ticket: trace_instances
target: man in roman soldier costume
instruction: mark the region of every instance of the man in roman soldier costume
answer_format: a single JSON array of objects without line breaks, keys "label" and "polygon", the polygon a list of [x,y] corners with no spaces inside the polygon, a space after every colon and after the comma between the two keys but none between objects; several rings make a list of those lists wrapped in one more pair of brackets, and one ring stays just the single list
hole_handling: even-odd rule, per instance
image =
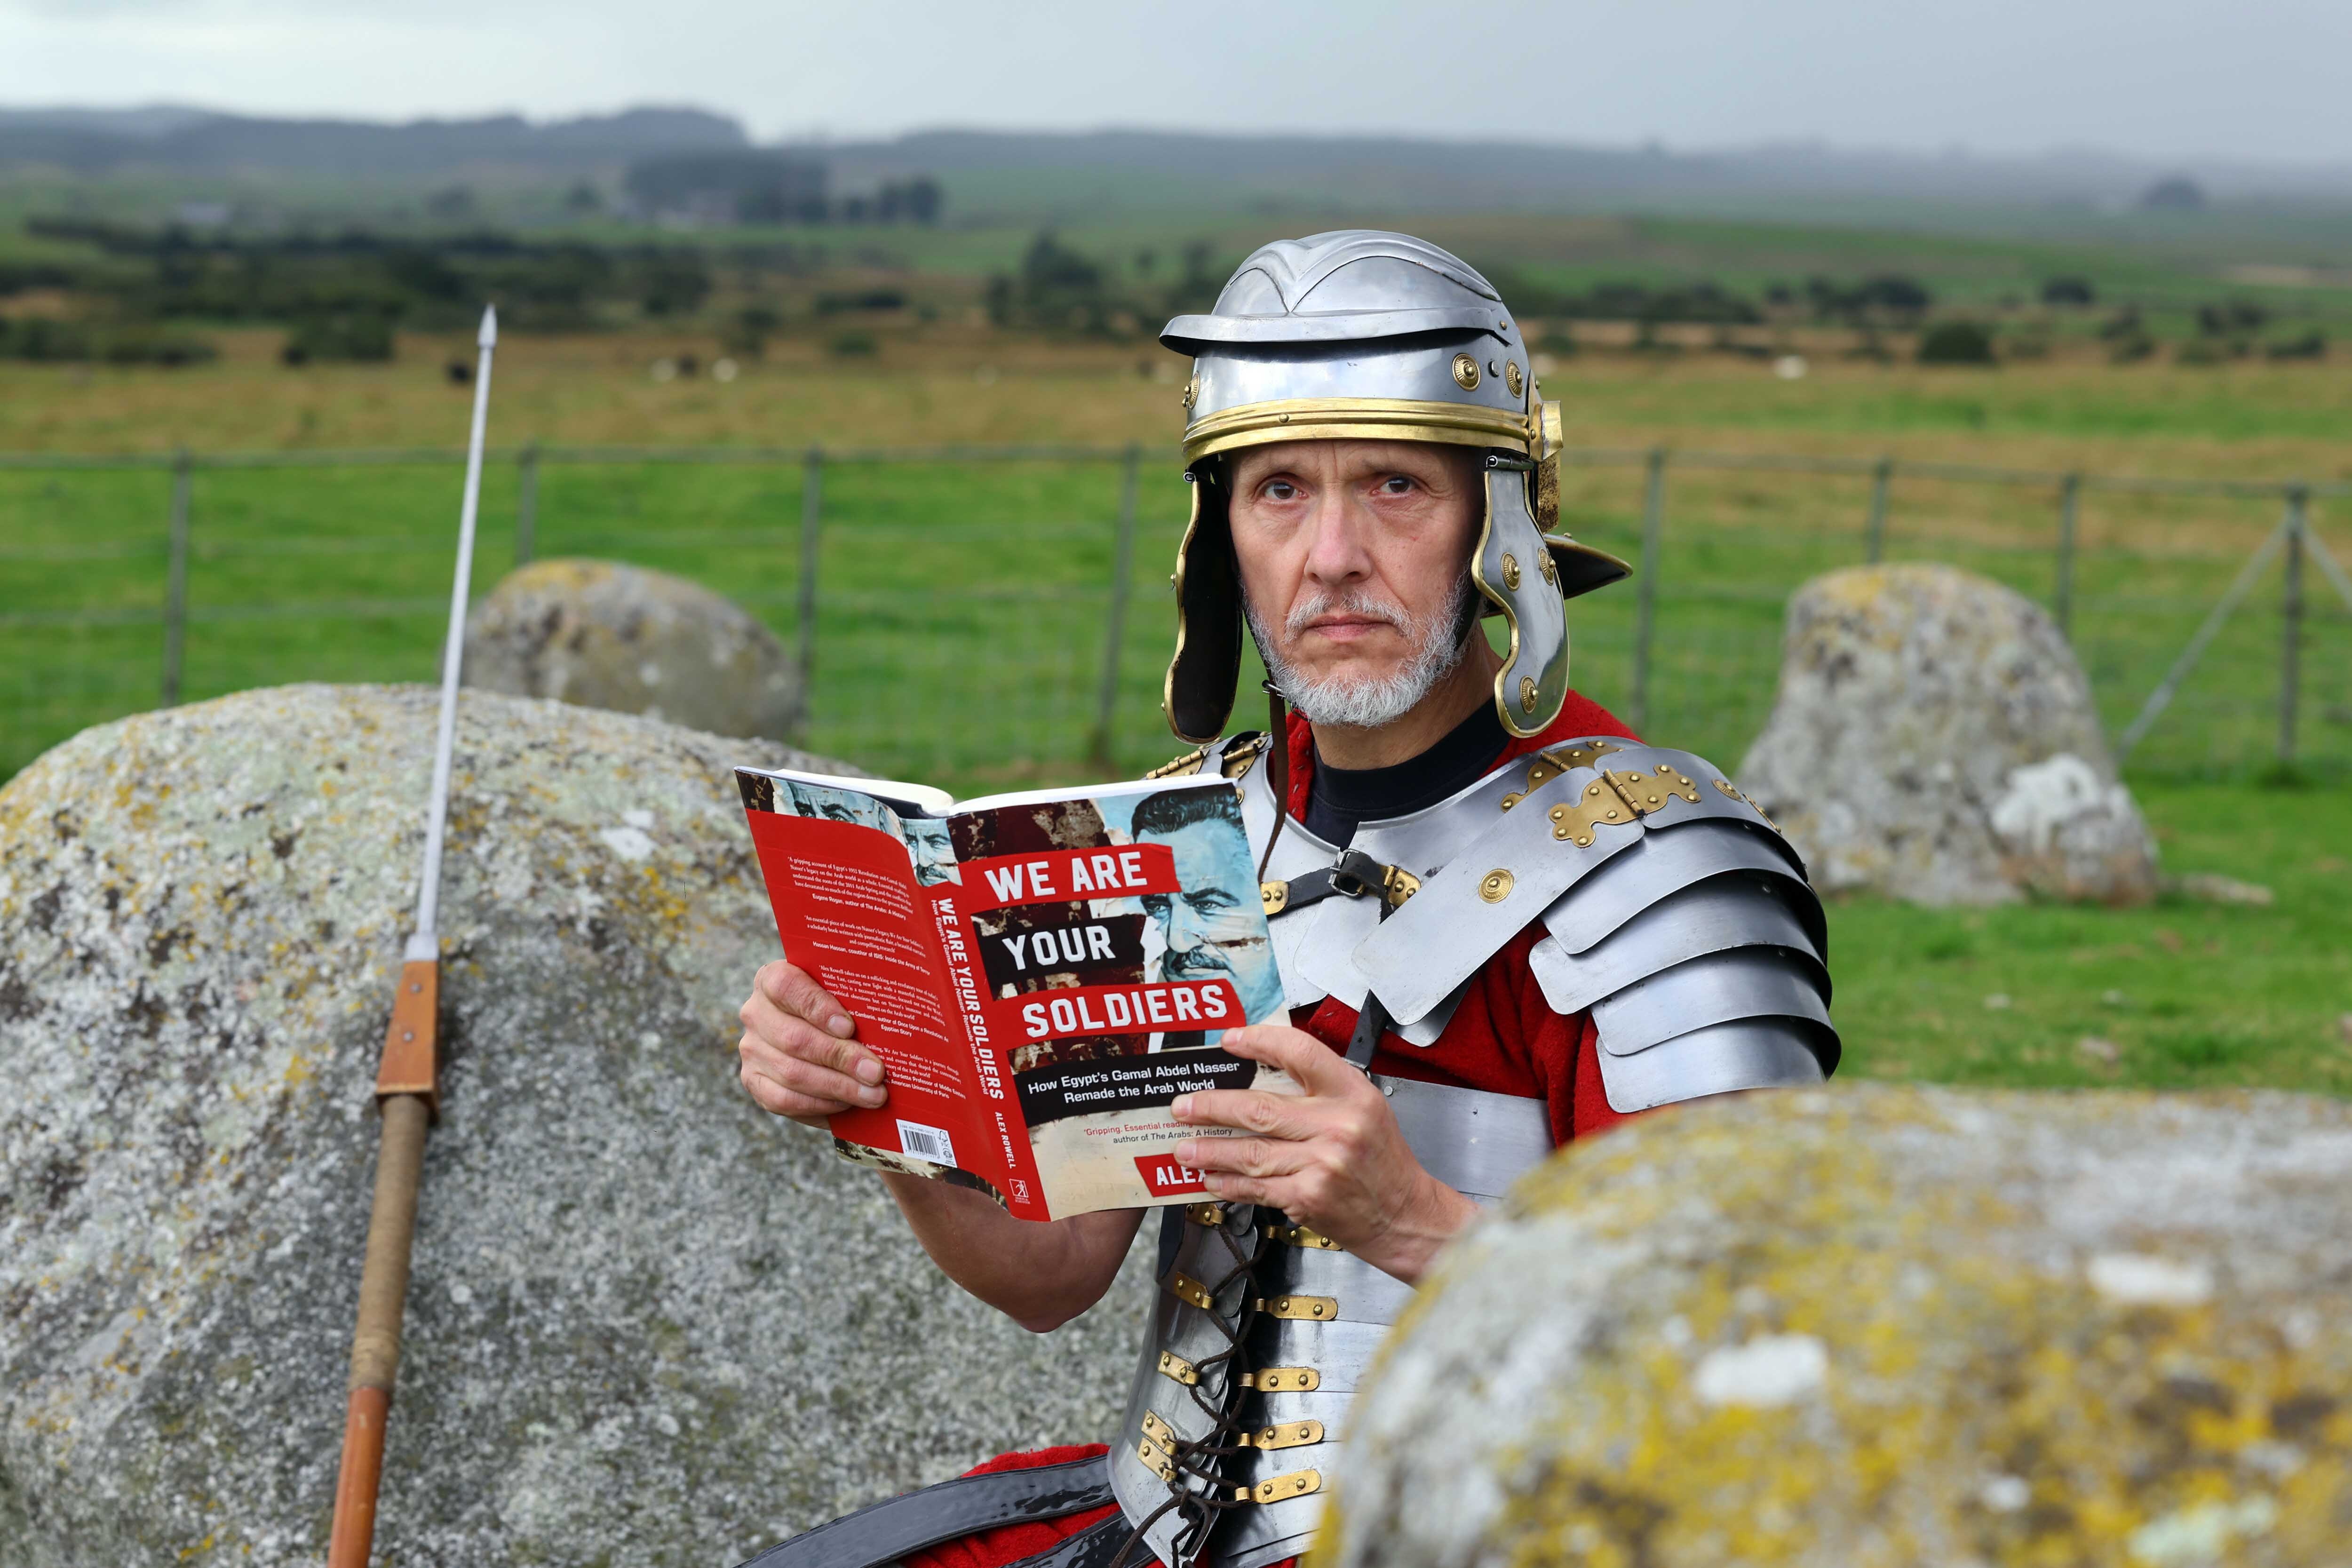
[{"label": "man in roman soldier costume", "polygon": [[[1233,1131],[1181,1147],[1212,1201],[1159,1210],[1158,1290],[1121,1424],[1108,1444],[1016,1455],[805,1533],[754,1560],[763,1568],[1143,1564],[1261,1568],[1309,1545],[1358,1377],[1437,1250],[1551,1149],[1652,1107],[1727,1092],[1821,1082],[1836,1066],[1822,912],[1797,854],[1718,768],[1691,753],[1648,745],[1570,687],[1565,601],[1626,577],[1625,564],[1557,531],[1560,412],[1534,384],[1525,339],[1493,287],[1454,256],[1410,236],[1351,230],[1268,245],[1244,261],[1210,312],[1171,321],[1160,341],[1193,359],[1183,451],[1194,503],[1177,561],[1178,637],[1164,707],[1192,752],[1159,773],[1219,772],[1240,784],[1291,1020],[1226,1034],[1225,1049],[1285,1068],[1305,1092],[1200,1091],[1175,1102],[1177,1120]],[[1045,1225],[1013,1219],[976,1191],[884,1174],[917,1237],[950,1279],[1035,1331],[1094,1306],[1119,1269],[1144,1213],[1106,1211]],[[832,1111],[884,1103],[888,1087],[845,1013],[806,974],[782,961],[764,967],[743,1010],[742,1081],[765,1109],[819,1127]],[[1228,734],[1246,625],[1269,670],[1270,731]]]}]

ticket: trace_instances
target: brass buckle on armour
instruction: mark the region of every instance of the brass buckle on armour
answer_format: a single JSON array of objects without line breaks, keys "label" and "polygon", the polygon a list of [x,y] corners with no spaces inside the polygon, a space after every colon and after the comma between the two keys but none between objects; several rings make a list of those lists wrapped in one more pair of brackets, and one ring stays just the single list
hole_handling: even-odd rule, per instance
[{"label": "brass buckle on armour", "polygon": [[1348,850],[1329,871],[1332,889],[1350,898],[1377,894],[1391,908],[1400,907],[1419,889],[1419,879],[1401,868],[1383,864],[1360,850]]}]

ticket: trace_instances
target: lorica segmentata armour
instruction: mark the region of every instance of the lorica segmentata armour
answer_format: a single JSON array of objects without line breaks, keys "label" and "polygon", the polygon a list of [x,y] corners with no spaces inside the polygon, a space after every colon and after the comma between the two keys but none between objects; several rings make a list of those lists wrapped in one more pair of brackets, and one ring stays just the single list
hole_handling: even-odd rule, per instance
[{"label": "lorica segmentata armour", "polygon": [[[1476,973],[1520,931],[1542,922],[1531,963],[1546,1001],[1560,1014],[1591,1013],[1607,1100],[1621,1112],[1739,1089],[1820,1083],[1836,1066],[1822,913],[1796,854],[1760,811],[1701,757],[1598,735],[1564,742],[1506,763],[1446,801],[1412,816],[1360,824],[1346,849],[1318,840],[1293,818],[1275,840],[1264,894],[1289,1004],[1377,1005],[1409,1047],[1434,1042]],[[1211,1203],[1163,1213],[1155,1305],[1119,1432],[1111,1439],[1111,1483],[1125,1515],[1164,1563],[1258,1568],[1310,1544],[1358,1375],[1412,1289],[1268,1208]],[[1490,1201],[1551,1152],[1549,1120],[1541,1100],[1378,1077],[1413,1155],[1435,1178],[1479,1201]],[[1220,770],[1238,778],[1253,844],[1263,851],[1279,809],[1255,740],[1205,747],[1173,771]]]}]

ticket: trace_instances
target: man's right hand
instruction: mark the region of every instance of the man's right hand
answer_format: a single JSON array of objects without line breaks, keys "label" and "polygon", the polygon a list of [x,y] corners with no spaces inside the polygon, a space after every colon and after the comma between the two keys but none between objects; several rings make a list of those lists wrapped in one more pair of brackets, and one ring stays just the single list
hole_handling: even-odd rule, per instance
[{"label": "man's right hand", "polygon": [[739,1012],[746,1029],[739,1045],[741,1083],[757,1104],[771,1112],[822,1130],[830,1115],[852,1109],[879,1107],[887,1098],[882,1064],[855,1039],[856,1026],[846,1011],[807,973],[781,959],[760,968],[752,993]]}]

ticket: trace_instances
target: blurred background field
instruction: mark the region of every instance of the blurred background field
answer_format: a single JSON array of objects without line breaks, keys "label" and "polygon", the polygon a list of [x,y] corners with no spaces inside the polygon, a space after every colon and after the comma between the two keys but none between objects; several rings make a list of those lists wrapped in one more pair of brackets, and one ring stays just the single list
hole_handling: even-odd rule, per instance
[{"label": "blurred background field", "polygon": [[[1171,627],[1165,580],[1188,500],[1173,451],[1185,363],[1152,341],[1164,313],[1203,304],[1238,257],[1264,239],[1348,223],[1402,226],[1458,248],[1504,285],[1569,420],[1564,527],[1633,561],[1643,557],[1652,452],[1664,451],[1646,685],[1634,689],[1642,587],[1629,583],[1574,605],[1575,684],[1656,737],[1735,766],[1771,707],[1784,601],[1802,581],[1870,553],[1874,464],[1892,461],[1878,531],[1884,559],[1949,561],[2056,605],[2063,474],[2079,474],[2068,622],[2111,737],[2121,734],[2283,511],[2278,484],[2313,483],[2312,532],[2351,562],[2352,399],[2352,198],[2158,199],[2156,184],[2089,205],[1907,190],[1613,187],[1611,211],[1384,199],[1331,176],[1314,191],[1168,180],[1122,164],[979,163],[940,144],[797,216],[662,209],[626,157],[539,178],[461,171],[363,181],[16,166],[0,179],[0,780],[69,733],[163,700],[175,458],[188,453],[179,700],[290,680],[429,680],[446,610],[473,313],[491,298],[503,311],[477,592],[525,553],[629,560],[716,586],[796,644],[808,448],[823,447],[810,747],[962,790],[1071,781],[1150,766],[1178,751],[1156,710]],[[2292,748],[2281,747],[2285,585],[2273,561],[2127,763],[2173,874],[2214,873],[2268,888],[2271,903],[1944,912],[1849,901],[1833,911],[1841,1016],[1858,1072],[2007,1083],[2273,1083],[2352,1089],[2352,615],[2314,563],[2304,570]],[[1126,476],[1137,480],[1122,631],[1110,642]],[[2100,489],[2099,479],[2271,485],[2242,495]]]},{"label": "blurred background field", "polygon": [[[1105,366],[1099,347],[1016,344],[995,373],[761,365],[729,381],[656,381],[639,364],[583,364],[588,345],[515,338],[500,358],[484,512],[481,590],[518,558],[523,441],[536,440],[531,553],[621,557],[710,583],[796,640],[805,447],[824,447],[813,744],[882,767],[968,784],[1063,776],[1092,759],[1127,441],[1138,454],[1137,514],[1110,755],[1125,767],[1154,761],[1170,561],[1188,500],[1169,434],[1181,416],[1157,360]],[[1641,559],[1648,449],[1666,451],[1646,721],[1717,755],[1737,755],[1769,710],[1784,598],[1810,576],[1866,557],[1875,461],[1894,458],[1882,521],[1884,556],[1964,564],[2050,605],[2058,592],[2062,473],[2240,480],[2326,476],[2342,463],[2335,443],[2279,436],[2175,435],[2189,372],[2083,367],[2064,373],[1835,366],[1790,384],[1746,363],[1653,363],[1590,353],[1553,368],[1544,385],[1570,410],[1564,526],[1629,560]],[[212,455],[190,475],[183,698],[290,679],[424,679],[430,674],[458,472],[450,449],[387,456],[287,447],[236,464]],[[161,453],[139,467],[88,468],[59,452],[41,466],[0,467],[0,571],[14,698],[0,733],[0,764],[12,768],[85,723],[152,704],[161,693],[173,474]],[[2279,522],[2279,499],[2087,489],[2077,498],[2070,625],[2113,733],[2129,722],[2241,565]],[[2132,756],[2140,775],[2249,779],[2277,763],[2283,584],[2273,564]],[[313,372],[298,386],[265,365],[245,396],[235,364],[176,373],[162,391],[237,428],[248,452],[294,408],[387,409],[386,423],[333,434],[383,448],[463,424],[466,393],[402,364]],[[2352,771],[2352,620],[2315,568],[2306,571],[2294,765],[2337,783]],[[1638,590],[1629,584],[1576,606],[1577,681],[1602,701],[1628,707]],[[2239,418],[2265,398],[2287,416],[2343,395],[2346,377],[2322,368],[2243,371],[2243,398],[2212,400]],[[1717,467],[1778,455],[1847,460],[1842,475]],[[1958,462],[2021,476],[2010,482],[1963,481],[1905,467]],[[1766,424],[1756,411],[1786,400],[1806,421],[1798,431]],[[2099,435],[2069,437],[2035,415],[2052,404]],[[2322,497],[2310,518],[2326,541],[2344,503]],[[110,370],[89,375],[152,382],[161,373]]]}]

